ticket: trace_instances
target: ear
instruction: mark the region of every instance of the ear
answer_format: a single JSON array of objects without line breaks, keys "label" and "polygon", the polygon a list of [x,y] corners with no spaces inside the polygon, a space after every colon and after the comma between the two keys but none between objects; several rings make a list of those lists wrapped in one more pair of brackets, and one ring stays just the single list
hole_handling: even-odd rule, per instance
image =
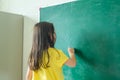
[{"label": "ear", "polygon": [[56,40],[56,33],[54,31],[53,37],[53,41],[55,44]]},{"label": "ear", "polygon": [[54,47],[55,39],[55,35],[53,34],[49,34],[48,39],[48,40],[50,47]]},{"label": "ear", "polygon": [[50,45],[52,41],[53,40],[52,35],[53,34],[48,34],[48,41]]}]

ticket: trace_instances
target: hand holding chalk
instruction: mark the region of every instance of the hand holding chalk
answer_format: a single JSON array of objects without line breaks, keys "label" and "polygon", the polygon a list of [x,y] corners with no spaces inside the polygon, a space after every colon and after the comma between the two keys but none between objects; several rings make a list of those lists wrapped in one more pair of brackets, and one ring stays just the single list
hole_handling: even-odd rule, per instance
[{"label": "hand holding chalk", "polygon": [[68,48],[68,51],[70,56],[74,55],[74,51],[75,53],[74,48]]},{"label": "hand holding chalk", "polygon": [[70,57],[66,63],[67,65],[71,67],[75,67],[76,65],[76,59],[74,53],[74,51],[75,53],[74,48],[68,48],[68,52]]}]

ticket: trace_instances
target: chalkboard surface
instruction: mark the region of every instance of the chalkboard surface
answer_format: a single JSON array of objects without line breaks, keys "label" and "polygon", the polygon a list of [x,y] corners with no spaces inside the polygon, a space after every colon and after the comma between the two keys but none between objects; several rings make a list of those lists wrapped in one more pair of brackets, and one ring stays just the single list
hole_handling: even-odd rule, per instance
[{"label": "chalkboard surface", "polygon": [[63,69],[65,77],[65,80],[120,80],[120,1],[118,0],[79,0],[81,1],[77,1],[55,6],[43,8],[40,9],[40,21],[48,21],[54,23],[55,28],[57,35],[56,48],[61,49],[68,55],[67,50],[68,47],[74,47],[76,50],[77,66],[74,68],[70,68],[66,66],[65,65]]}]

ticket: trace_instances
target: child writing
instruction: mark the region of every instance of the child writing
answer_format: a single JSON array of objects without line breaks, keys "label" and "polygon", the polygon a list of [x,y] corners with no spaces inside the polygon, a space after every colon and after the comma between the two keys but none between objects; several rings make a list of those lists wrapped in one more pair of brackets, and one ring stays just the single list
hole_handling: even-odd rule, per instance
[{"label": "child writing", "polygon": [[55,33],[53,24],[48,22],[40,22],[36,24],[35,23],[33,34],[33,42],[31,51],[28,61],[29,66],[28,69],[26,77],[26,80],[64,80],[64,77],[62,71],[62,66],[65,64],[71,67],[74,67],[76,64],[76,60],[74,54],[74,49],[72,48],[68,48],[68,52],[70,56],[70,58],[69,58],[64,54],[62,50],[59,50],[55,48],[54,49],[54,45],[56,40],[56,33]]}]

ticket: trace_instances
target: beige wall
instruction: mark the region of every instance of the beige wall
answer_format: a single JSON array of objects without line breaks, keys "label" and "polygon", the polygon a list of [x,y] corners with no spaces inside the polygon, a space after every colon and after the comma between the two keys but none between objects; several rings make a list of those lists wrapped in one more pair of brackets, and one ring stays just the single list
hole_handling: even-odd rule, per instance
[{"label": "beige wall", "polygon": [[29,56],[32,44],[32,37],[33,27],[36,22],[31,19],[27,17],[24,17],[20,15],[13,14],[2,12],[0,12],[0,80],[25,80],[25,76],[27,71],[28,63],[27,65],[28,56]]},{"label": "beige wall", "polygon": [[21,80],[25,80],[25,78],[27,70],[28,65],[27,60],[28,62],[28,56],[29,56],[32,44],[32,39],[33,27],[36,22],[27,17],[24,17],[24,31],[23,44],[23,79]]},{"label": "beige wall", "polygon": [[0,12],[0,80],[21,80],[22,78],[22,59],[23,49],[22,51],[23,47],[23,16],[19,15],[12,14]]}]

